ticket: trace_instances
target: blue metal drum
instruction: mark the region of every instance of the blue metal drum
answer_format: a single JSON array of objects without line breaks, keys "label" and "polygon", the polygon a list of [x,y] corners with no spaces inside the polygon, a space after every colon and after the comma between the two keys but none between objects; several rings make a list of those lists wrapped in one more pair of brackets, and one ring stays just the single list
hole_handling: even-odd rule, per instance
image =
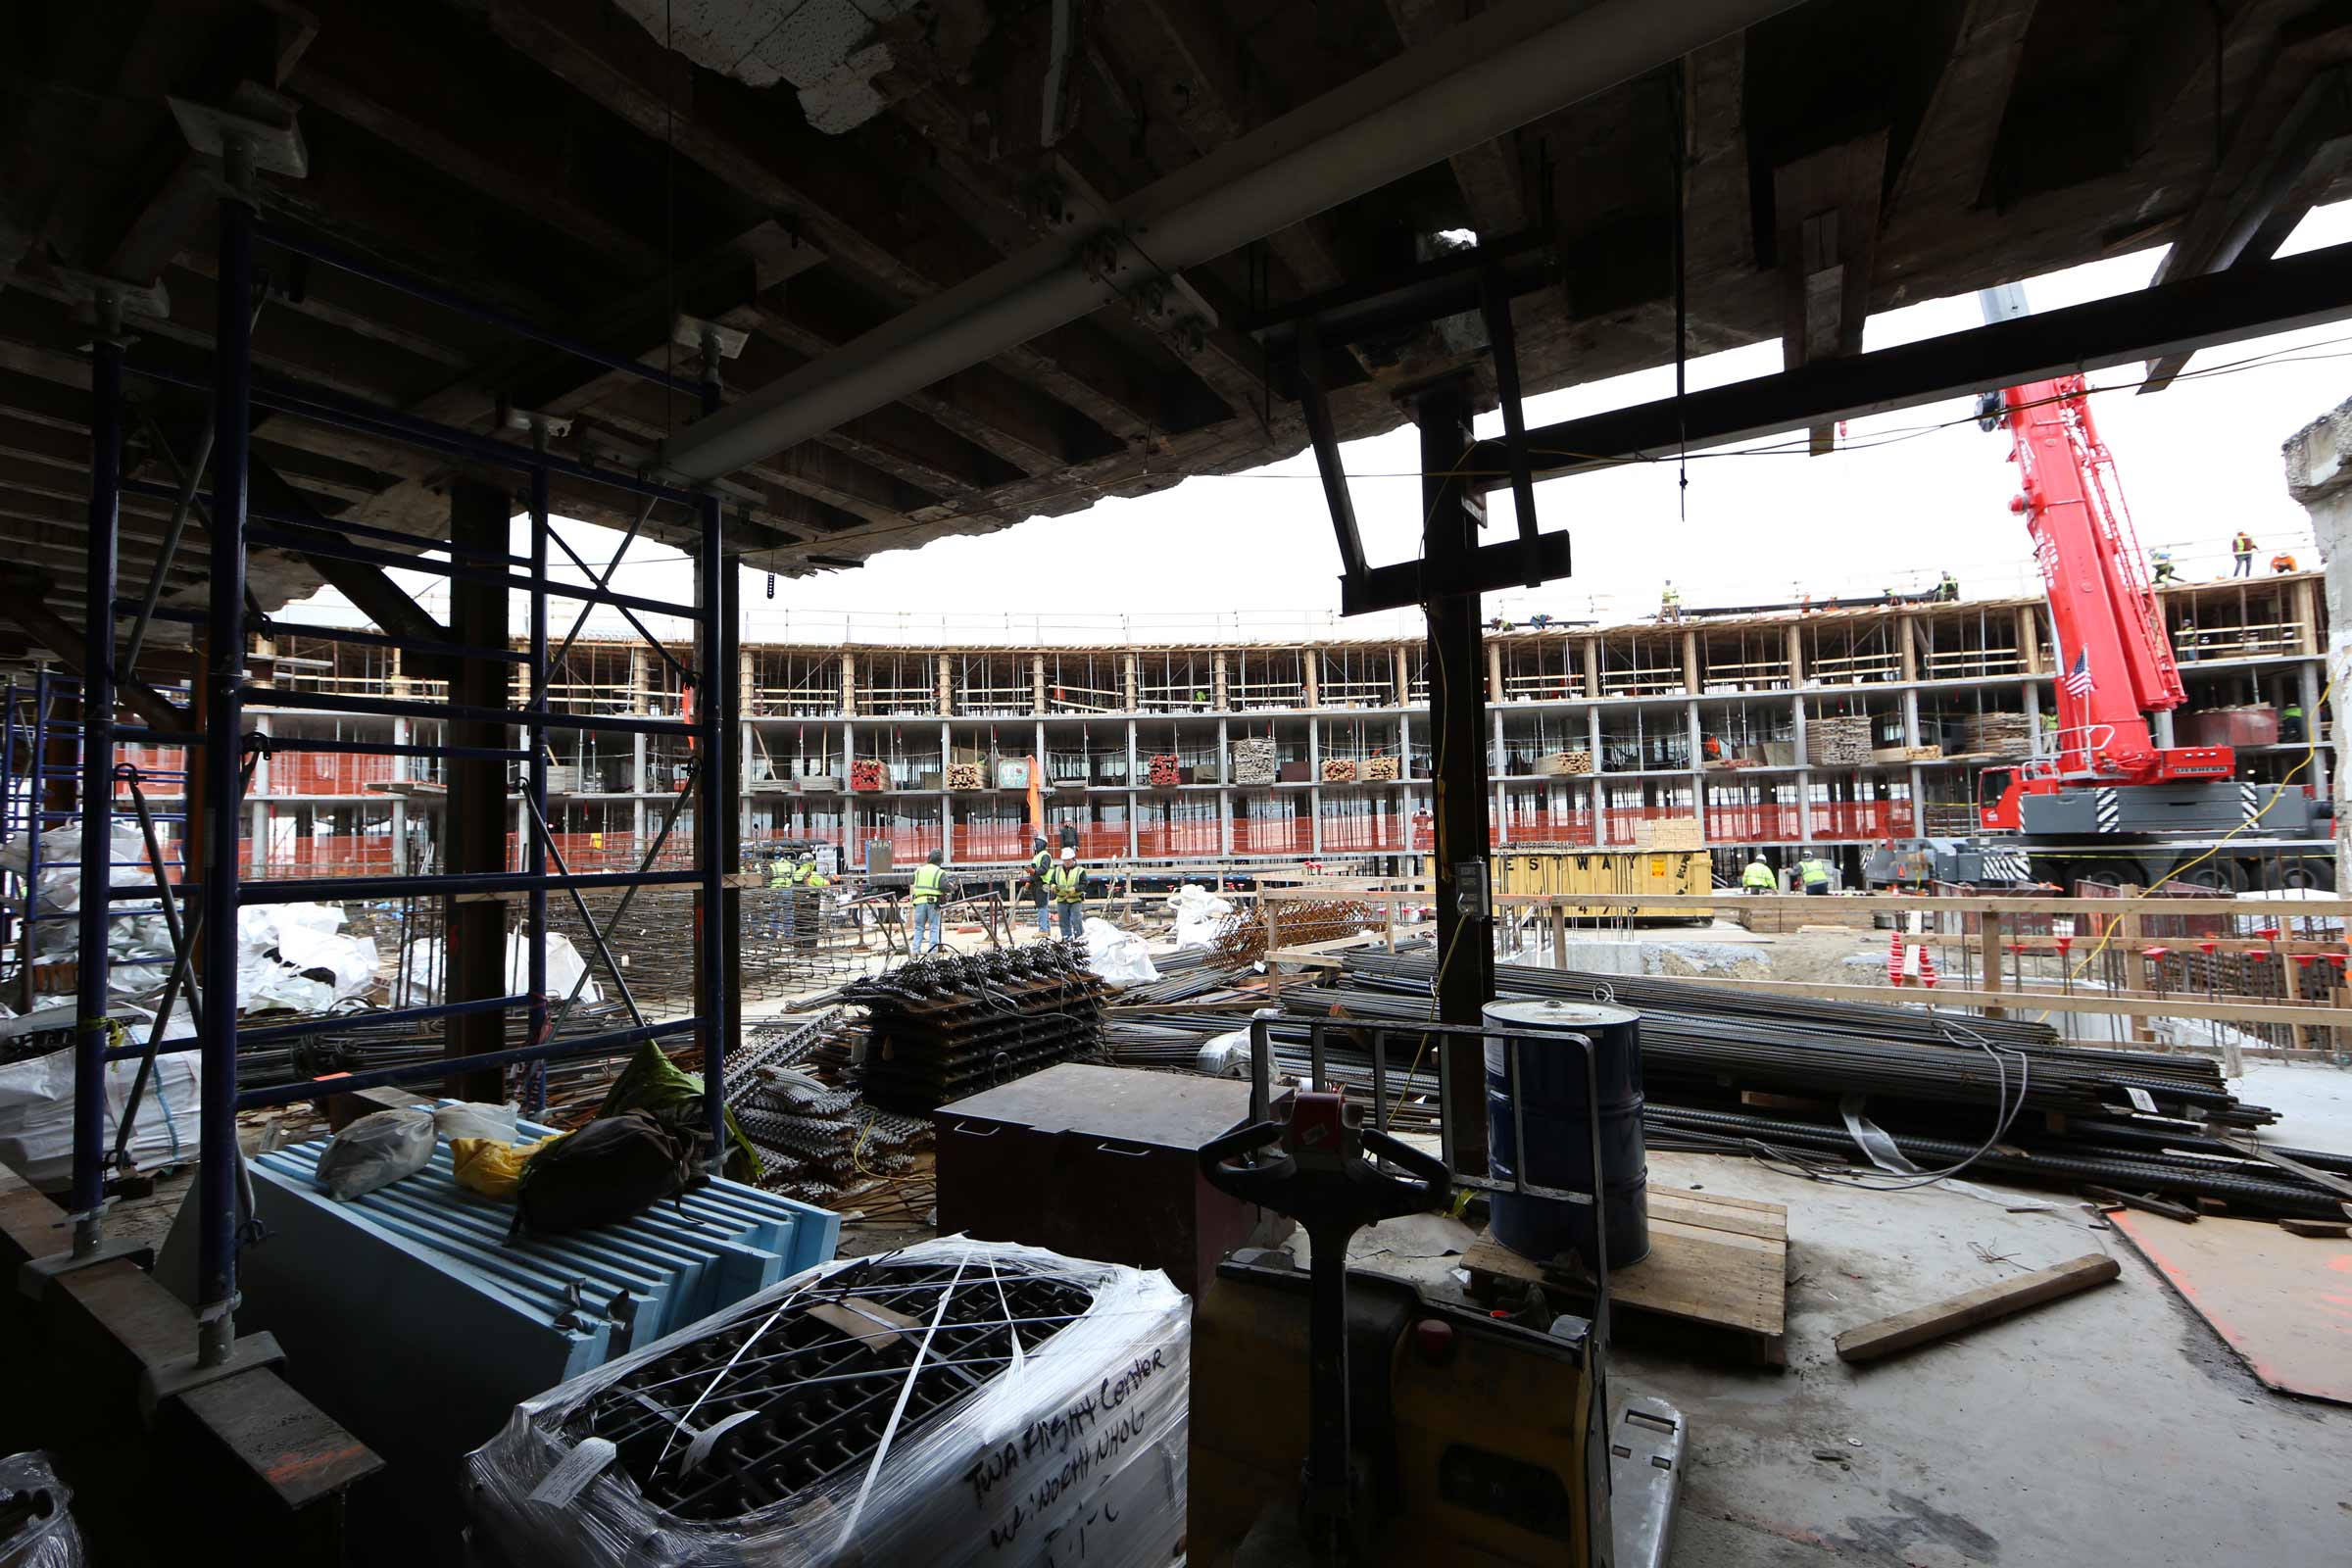
[{"label": "blue metal drum", "polygon": [[[1492,1175],[1567,1191],[1588,1192],[1592,1184],[1592,1118],[1589,1109],[1584,1050],[1557,1037],[1570,1032],[1589,1037],[1595,1053],[1602,1189],[1599,1209],[1605,1221],[1609,1268],[1624,1267],[1647,1254],[1646,1177],[1638,1012],[1612,1005],[1552,1000],[1490,1002],[1482,1011],[1486,1028],[1517,1041],[1518,1083],[1512,1084],[1504,1042],[1490,1039],[1485,1046],[1489,1159]],[[1499,1192],[1491,1195],[1492,1230],[1497,1242],[1524,1255],[1544,1260],[1572,1251],[1589,1265],[1595,1253],[1593,1206]]]}]

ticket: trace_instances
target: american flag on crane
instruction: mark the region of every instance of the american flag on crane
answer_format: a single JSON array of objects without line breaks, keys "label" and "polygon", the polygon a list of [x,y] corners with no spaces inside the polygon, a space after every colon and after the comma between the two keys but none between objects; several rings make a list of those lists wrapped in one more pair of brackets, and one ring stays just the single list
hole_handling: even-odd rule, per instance
[{"label": "american flag on crane", "polygon": [[2073,666],[2062,679],[2061,683],[2070,694],[2079,698],[2088,695],[2094,688],[2086,652],[2079,652]]}]

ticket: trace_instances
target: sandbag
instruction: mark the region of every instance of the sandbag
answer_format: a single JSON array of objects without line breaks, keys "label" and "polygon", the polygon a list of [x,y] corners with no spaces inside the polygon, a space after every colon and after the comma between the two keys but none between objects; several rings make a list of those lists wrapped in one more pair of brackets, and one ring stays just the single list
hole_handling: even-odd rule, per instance
[{"label": "sandbag", "polygon": [[353,1121],[334,1137],[318,1157],[314,1179],[336,1200],[346,1201],[418,1172],[430,1162],[437,1137],[433,1113],[428,1107],[415,1106],[378,1111]]},{"label": "sandbag", "polygon": [[504,1200],[513,1198],[527,1164],[537,1154],[567,1134],[560,1134],[521,1146],[506,1140],[486,1138],[457,1138],[450,1141],[455,1179],[460,1185],[488,1198]]},{"label": "sandbag", "polygon": [[515,1190],[516,1215],[509,1239],[534,1233],[564,1234],[631,1218],[662,1200],[681,1195],[694,1175],[687,1146],[656,1117],[642,1110],[598,1119],[536,1152],[525,1166]]}]

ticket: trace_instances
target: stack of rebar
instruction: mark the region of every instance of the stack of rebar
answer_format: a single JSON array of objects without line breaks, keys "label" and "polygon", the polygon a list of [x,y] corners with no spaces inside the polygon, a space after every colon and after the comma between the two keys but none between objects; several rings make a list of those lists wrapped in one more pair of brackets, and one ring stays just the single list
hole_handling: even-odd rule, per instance
[{"label": "stack of rebar", "polygon": [[1062,942],[1036,942],[1015,949],[910,960],[881,975],[853,982],[842,989],[843,1000],[865,1006],[868,1016],[862,1028],[862,1090],[868,1102],[892,1110],[923,1111],[1066,1059],[1099,1052],[1103,992],[1102,980],[1086,968],[1084,949]]},{"label": "stack of rebar", "polygon": [[[2234,1099],[2210,1056],[2067,1047],[2039,1023],[1870,1004],[1818,1002],[1717,986],[1500,964],[1496,988],[1503,998],[1607,999],[1641,1011],[1648,1146],[1750,1154],[1795,1171],[1874,1170],[1847,1110],[1876,1127],[1922,1173],[1961,1166],[1985,1179],[2070,1191],[2095,1186],[2187,1202],[2205,1199],[2246,1216],[2340,1217],[2339,1194],[2323,1178],[2352,1179],[2352,1155],[2255,1145],[2248,1130],[2277,1120],[2276,1112]],[[1433,954],[1349,953],[1338,984],[1291,991],[1269,1032],[1276,1076],[1302,1081],[1313,1068],[1312,1024],[1323,1021],[1322,1076],[1368,1103],[1375,1083],[1370,1026],[1382,1024],[1387,1123],[1411,1130],[1431,1127],[1438,1113],[1437,1046],[1411,1027],[1432,1018]],[[1199,1070],[1203,1044],[1246,1026],[1257,997],[1239,988],[1247,971],[1210,967],[1208,981],[1230,988],[1231,1011],[1177,1010],[1166,997],[1113,1009],[1104,1026],[1105,1046],[1121,1065]],[[1904,1178],[1881,1169],[1866,1179],[1888,1186]],[[2317,1180],[2271,1157],[2319,1172]]]},{"label": "stack of rebar", "polygon": [[[1284,902],[1275,907],[1276,937],[1281,946],[1291,947],[1360,934],[1379,927],[1383,918],[1372,906],[1349,901],[1336,900],[1324,902]],[[1219,929],[1211,951],[1226,964],[1249,964],[1264,960],[1268,952],[1267,923],[1253,910],[1228,916]]]}]

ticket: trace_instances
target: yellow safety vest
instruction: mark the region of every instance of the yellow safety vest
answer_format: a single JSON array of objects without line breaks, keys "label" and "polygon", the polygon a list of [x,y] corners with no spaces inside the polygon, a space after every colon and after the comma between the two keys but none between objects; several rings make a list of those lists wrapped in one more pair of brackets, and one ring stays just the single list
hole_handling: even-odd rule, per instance
[{"label": "yellow safety vest", "polygon": [[1800,872],[1804,883],[1808,886],[1827,884],[1831,879],[1831,871],[1826,863],[1818,859],[1809,858],[1800,863]]},{"label": "yellow safety vest", "polygon": [[914,870],[912,882],[912,897],[916,904],[938,903],[944,891],[945,873],[941,866],[925,862]]},{"label": "yellow safety vest", "polygon": [[1777,878],[1770,867],[1759,862],[1748,864],[1743,873],[1743,885],[1752,888],[1770,888],[1776,885]]},{"label": "yellow safety vest", "polygon": [[1047,885],[1058,903],[1082,903],[1085,897],[1084,886],[1085,873],[1083,867],[1074,864],[1065,866],[1056,864],[1047,874]]}]

